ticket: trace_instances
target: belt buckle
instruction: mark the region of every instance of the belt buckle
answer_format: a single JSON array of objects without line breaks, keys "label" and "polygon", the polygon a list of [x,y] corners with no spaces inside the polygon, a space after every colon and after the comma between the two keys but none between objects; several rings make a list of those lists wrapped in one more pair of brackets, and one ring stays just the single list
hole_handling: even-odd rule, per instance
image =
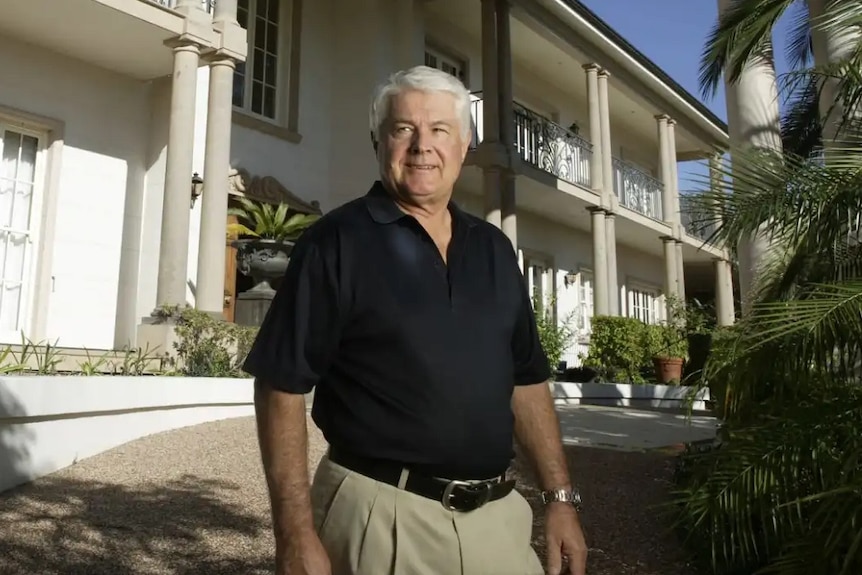
[{"label": "belt buckle", "polygon": [[446,509],[450,511],[463,511],[450,503],[454,494],[454,490],[458,487],[463,487],[468,489],[472,488],[473,493],[480,492],[479,485],[482,489],[482,496],[477,505],[469,510],[474,510],[480,508],[490,501],[492,488],[495,483],[490,481],[478,483],[460,480],[452,480],[447,483],[442,496],[441,502]]}]

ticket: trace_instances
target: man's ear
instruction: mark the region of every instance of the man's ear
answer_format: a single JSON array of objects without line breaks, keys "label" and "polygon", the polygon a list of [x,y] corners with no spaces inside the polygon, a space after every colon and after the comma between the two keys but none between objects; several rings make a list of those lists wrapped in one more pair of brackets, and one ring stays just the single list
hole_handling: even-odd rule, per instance
[{"label": "man's ear", "polygon": [[371,133],[370,131],[370,136],[372,143],[373,148],[375,152],[376,153],[377,153],[378,147],[378,142],[375,136],[373,130]]}]

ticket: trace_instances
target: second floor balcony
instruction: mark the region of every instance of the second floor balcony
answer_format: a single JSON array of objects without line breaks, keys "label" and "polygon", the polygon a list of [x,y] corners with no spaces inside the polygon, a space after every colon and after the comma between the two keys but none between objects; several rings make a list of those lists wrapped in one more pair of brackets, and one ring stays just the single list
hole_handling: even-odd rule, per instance
[{"label": "second floor balcony", "polygon": [[[514,141],[515,150],[524,162],[567,182],[589,189],[591,185],[590,162],[592,151],[591,143],[569,130],[519,104],[513,102],[515,128]],[[472,148],[476,148],[483,138],[483,101],[480,94],[474,94],[471,110],[474,122]]]},{"label": "second floor balcony", "polygon": [[[592,183],[591,168],[592,144],[583,137],[545,117],[513,101],[514,131],[514,148],[524,162],[569,183],[590,190]],[[657,221],[662,221],[662,183],[643,170],[617,158],[613,158],[613,190],[621,205]],[[474,123],[472,147],[476,148],[483,138],[483,101],[480,93],[474,93],[471,111]]]},{"label": "second floor balcony", "polygon": [[643,170],[616,157],[612,160],[613,168],[613,184],[614,192],[620,204],[647,217],[659,221],[663,220],[662,205],[663,184],[658,180]]}]

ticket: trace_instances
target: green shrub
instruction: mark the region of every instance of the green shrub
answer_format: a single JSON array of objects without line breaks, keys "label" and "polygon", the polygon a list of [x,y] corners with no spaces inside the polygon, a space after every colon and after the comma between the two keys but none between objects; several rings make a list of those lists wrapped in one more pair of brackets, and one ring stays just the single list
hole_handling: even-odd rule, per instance
[{"label": "green shrub", "polygon": [[[552,297],[535,315],[538,336],[549,363],[551,373],[555,374],[563,354],[574,341],[575,333],[571,326],[572,320],[571,314],[561,321],[556,321],[554,310],[557,306],[555,301]],[[534,300],[534,309],[539,309]]]},{"label": "green shrub", "polygon": [[170,358],[170,372],[176,375],[192,377],[248,377],[241,368],[259,328],[251,326],[243,326],[217,319],[208,314],[189,307],[181,308],[174,308],[159,309],[159,317],[174,320],[177,340],[174,346],[176,353],[175,357]]},{"label": "green shrub", "polygon": [[625,317],[595,316],[592,320],[592,329],[588,354],[584,361],[584,365],[596,369],[603,380],[633,383],[641,383],[645,382],[642,372],[645,366],[644,339],[646,325],[638,319]]}]

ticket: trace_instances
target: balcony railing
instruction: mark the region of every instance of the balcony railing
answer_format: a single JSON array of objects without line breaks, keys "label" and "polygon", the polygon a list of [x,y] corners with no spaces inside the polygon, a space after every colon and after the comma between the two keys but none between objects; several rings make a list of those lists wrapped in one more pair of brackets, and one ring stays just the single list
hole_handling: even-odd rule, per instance
[{"label": "balcony railing", "polygon": [[716,225],[711,219],[708,214],[703,213],[703,208],[690,201],[690,198],[684,195],[680,195],[679,199],[680,205],[680,222],[688,234],[699,239],[706,241],[712,236],[716,229]]},{"label": "balcony railing", "polygon": [[[515,149],[524,161],[560,179],[586,188],[590,188],[590,159],[592,152],[592,145],[586,140],[548,119],[516,103],[513,103],[515,124]],[[480,95],[474,94],[471,110],[474,122],[473,145],[474,149],[483,139],[483,101]]]},{"label": "balcony railing", "polygon": [[613,183],[614,191],[621,205],[657,221],[662,221],[662,200],[663,186],[661,182],[642,170],[615,157],[613,157]]},{"label": "balcony railing", "polygon": [[[143,0],[146,1],[151,2],[171,9],[175,8],[177,4],[177,0]],[[201,0],[202,8],[209,13],[212,13],[216,0]]]}]

